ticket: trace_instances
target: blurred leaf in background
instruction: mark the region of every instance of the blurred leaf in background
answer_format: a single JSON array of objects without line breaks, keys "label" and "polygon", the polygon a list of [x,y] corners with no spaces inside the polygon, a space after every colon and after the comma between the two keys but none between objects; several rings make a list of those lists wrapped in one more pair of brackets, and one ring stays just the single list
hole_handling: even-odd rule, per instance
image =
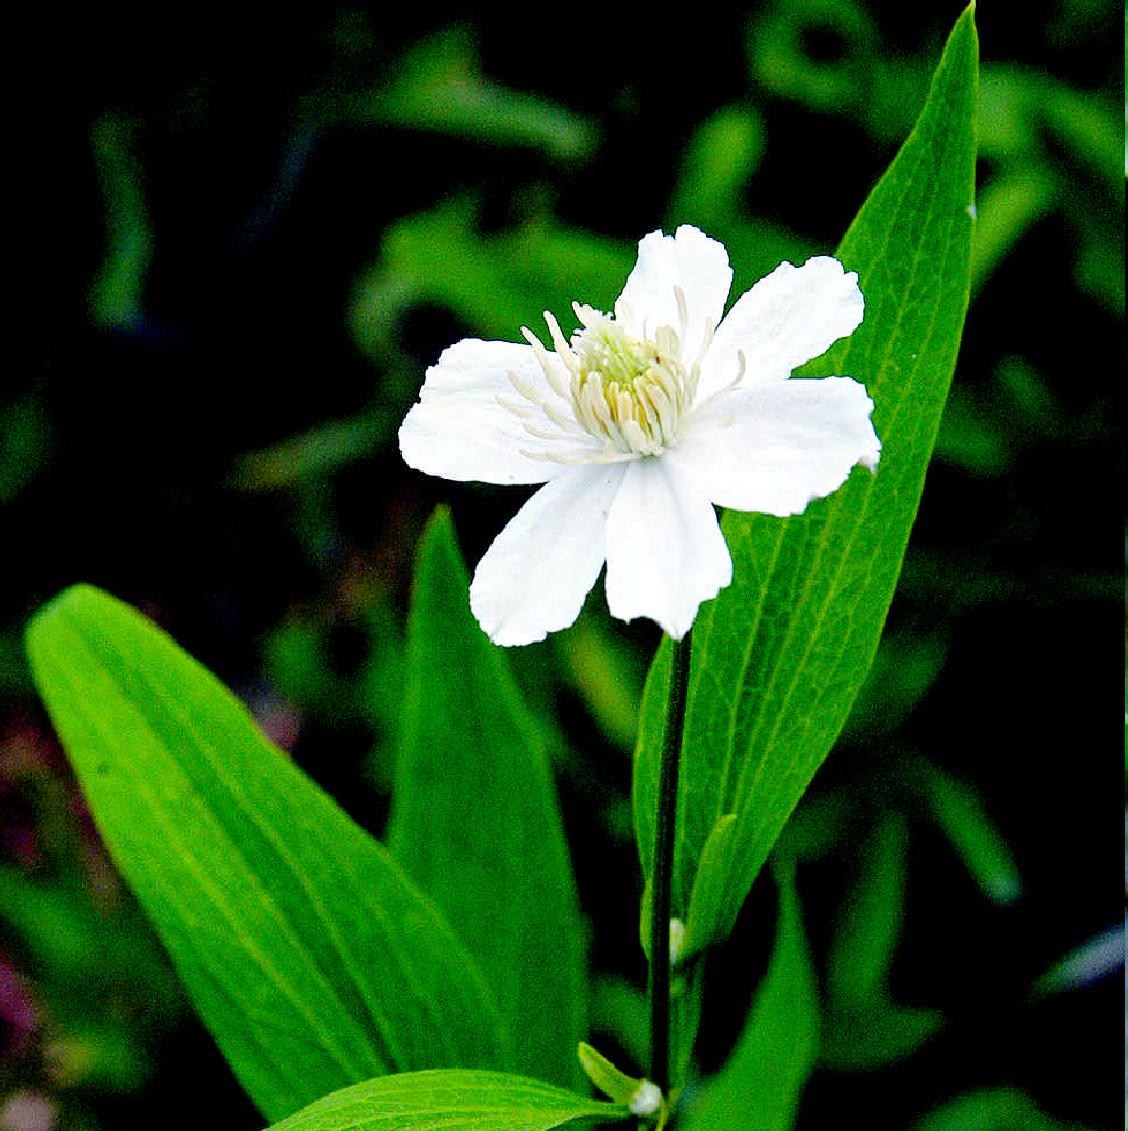
[{"label": "blurred leaf in background", "polygon": [[[178,1026],[186,1005],[182,989],[156,941],[151,926],[123,888],[98,843],[84,811],[75,809],[72,791],[46,735],[28,720],[0,737],[0,799],[8,816],[1,833],[7,862],[0,870],[0,1009],[4,1052],[0,1088],[15,1112],[40,1113],[47,1126],[92,1127],[90,1110],[107,1096],[128,1095],[144,1088],[159,1064],[158,1048]],[[21,1127],[20,1117],[13,1113],[2,1126]]]}]

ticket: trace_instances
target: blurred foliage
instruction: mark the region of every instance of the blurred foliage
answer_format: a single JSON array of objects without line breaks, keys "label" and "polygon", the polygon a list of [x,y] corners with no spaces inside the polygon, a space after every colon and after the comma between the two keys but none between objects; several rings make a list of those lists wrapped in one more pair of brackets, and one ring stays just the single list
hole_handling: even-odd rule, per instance
[{"label": "blurred foliage", "polygon": [[152,257],[152,233],[145,203],[141,170],[135,154],[137,126],[123,115],[107,112],[91,128],[91,144],[104,200],[107,247],[102,267],[90,289],[90,317],[94,325],[110,329],[129,330],[138,326],[143,315],[143,296],[146,276]]},{"label": "blurred foliage", "polygon": [[475,50],[473,31],[463,24],[447,28],[406,50],[397,61],[388,82],[375,92],[349,100],[343,108],[345,117],[380,125],[394,125],[414,130],[431,130],[488,145],[526,146],[540,150],[559,162],[583,162],[592,155],[598,140],[598,128],[592,122],[558,104],[525,92],[513,91],[484,77]]},{"label": "blurred foliage", "polygon": [[1061,1121],[1046,1114],[1024,1093],[1015,1089],[1000,1088],[992,1090],[980,1090],[954,1100],[914,1124],[911,1131],[1086,1131],[1081,1124]]},{"label": "blurred foliage", "polygon": [[90,1112],[99,1096],[136,1093],[150,1078],[156,1065],[153,1050],[170,1035],[184,1008],[183,993],[146,920],[116,878],[85,820],[77,819],[72,790],[58,767],[41,759],[46,736],[27,723],[0,739],[0,796],[8,813],[22,811],[23,822],[7,821],[4,834],[6,864],[0,870],[0,982],[3,986],[0,1008],[6,1043],[0,1086],[18,1111],[46,1113],[65,1127],[92,1127]]},{"label": "blurred foliage", "polygon": [[[31,697],[18,642],[28,611],[71,580],[94,580],[153,613],[235,688],[301,764],[376,832],[385,818],[403,676],[404,617],[414,544],[435,502],[449,501],[470,563],[520,502],[517,493],[423,481],[399,461],[394,432],[440,350],[464,335],[509,338],[575,299],[610,303],[645,231],[691,221],[728,245],[738,294],[775,265],[831,249],[916,116],[942,37],[956,12],[856,0],[765,0],[678,26],[601,11],[598,40],[566,23],[513,30],[510,14],[347,4],[297,6],[284,12],[102,8],[79,19],[72,58],[46,10],[23,37],[40,83],[18,104],[31,121],[18,163],[38,178],[14,221],[18,358],[0,396],[0,485],[9,573],[0,625],[0,1040],[0,1126],[96,1130],[154,1124],[169,1097],[212,1127],[257,1127],[220,1061],[185,1018],[165,961],[101,855]],[[922,511],[877,662],[845,734],[784,834],[823,995],[822,1058],[799,1105],[799,1129],[850,1116],[877,1130],[1119,1127],[1119,1097],[1106,1094],[1119,1057],[1119,958],[1096,799],[1103,791],[1097,644],[1117,617],[1121,571],[1086,505],[1120,478],[1116,406],[1124,304],[1120,9],[1109,0],[1044,0],[1019,19],[983,4],[976,296]],[[646,1045],[627,787],[642,679],[655,638],[646,626],[611,624],[597,595],[573,629],[508,658],[555,761],[590,939],[593,1042],[619,1065],[638,1066]],[[727,951],[713,957],[699,1052],[703,1075],[725,1063],[770,957],[773,892],[759,883]]]}]

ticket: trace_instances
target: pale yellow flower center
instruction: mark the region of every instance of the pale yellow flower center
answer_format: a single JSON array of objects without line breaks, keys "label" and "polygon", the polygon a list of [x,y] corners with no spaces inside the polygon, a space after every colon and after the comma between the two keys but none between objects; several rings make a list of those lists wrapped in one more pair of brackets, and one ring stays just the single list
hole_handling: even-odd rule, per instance
[{"label": "pale yellow flower center", "polygon": [[[619,305],[614,316],[577,304],[573,307],[582,326],[568,342],[552,314],[544,314],[554,346],[552,353],[525,327],[522,332],[532,347],[554,397],[509,374],[511,381],[526,403],[501,402],[524,421],[525,430],[533,437],[559,439],[561,430],[577,440],[578,449],[529,450],[529,457],[567,463],[610,462],[657,456],[679,441],[696,390],[699,365],[687,366],[682,358],[686,319],[684,297],[676,290],[681,323],[680,330],[666,325],[633,333],[636,322],[628,310]],[[545,431],[542,418],[555,427]]]},{"label": "pale yellow flower center", "polygon": [[574,355],[578,363],[571,380],[571,398],[577,420],[592,437],[605,441],[622,453],[653,457],[677,442],[680,426],[691,391],[691,383],[680,358],[680,341],[671,327],[660,327],[649,340],[634,338],[615,320],[595,313],[575,341]]}]

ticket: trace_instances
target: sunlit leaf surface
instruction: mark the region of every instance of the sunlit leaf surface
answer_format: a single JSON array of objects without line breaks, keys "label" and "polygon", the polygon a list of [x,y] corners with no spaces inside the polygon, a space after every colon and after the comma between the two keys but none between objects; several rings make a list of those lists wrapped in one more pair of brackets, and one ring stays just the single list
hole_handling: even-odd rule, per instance
[{"label": "sunlit leaf surface", "polygon": [[242,704],[207,671],[135,610],[91,586],[75,586],[38,613],[29,630],[29,649],[36,680],[78,775],[100,831],[171,955],[196,1005],[245,1088],[268,1118],[277,1119],[333,1089],[379,1074],[437,1065],[493,1065],[502,1059],[498,1012],[477,968],[432,904],[414,888],[383,848],[262,736]]},{"label": "sunlit leaf surface", "polygon": [[[791,520],[729,512],[722,525],[734,560],[734,583],[701,611],[696,629],[683,753],[674,898],[674,913],[688,914],[690,935],[697,947],[724,936],[779,833],[846,720],[876,650],[916,510],[958,349],[968,297],[974,185],[977,40],[971,8],[954,28],[917,126],[851,226],[837,253],[858,274],[867,309],[862,327],[804,372],[849,375],[865,383],[876,405],[873,418],[884,448],[876,475],[857,467],[844,487]],[[661,648],[648,681],[635,771],[635,817],[644,873],[650,872],[654,809],[669,646]],[[726,855],[725,899],[710,902],[710,921],[695,923],[690,894],[702,852],[719,818],[736,813],[731,849]]]}]

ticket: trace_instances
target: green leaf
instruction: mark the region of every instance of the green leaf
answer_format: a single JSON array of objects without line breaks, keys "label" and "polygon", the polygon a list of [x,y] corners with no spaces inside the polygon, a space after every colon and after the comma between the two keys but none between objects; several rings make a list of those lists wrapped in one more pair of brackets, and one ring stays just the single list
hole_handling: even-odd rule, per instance
[{"label": "green leaf", "polygon": [[434,899],[484,972],[515,1042],[517,1070],[567,1085],[580,1080],[574,1050],[583,1030],[585,974],[577,895],[546,752],[537,723],[528,713],[502,650],[490,643],[470,612],[467,575],[448,510],[440,509],[430,522],[420,548],[409,628],[406,686],[389,840],[393,853],[413,879]]},{"label": "green leaf", "polygon": [[943,1015],[934,1010],[901,1006],[890,998],[889,975],[902,928],[909,824],[902,813],[892,812],[884,814],[861,849],[861,872],[849,899],[842,909],[828,957],[826,984],[828,1000],[821,1052],[822,1061],[833,1068],[845,1071],[878,1067],[907,1056],[943,1025]]},{"label": "green leaf", "polygon": [[[977,45],[972,8],[967,9],[951,35],[917,126],[849,229],[837,254],[859,277],[867,309],[861,328],[803,373],[847,374],[865,383],[875,403],[874,422],[884,447],[876,475],[857,468],[839,491],[791,519],[728,512],[722,525],[734,563],[734,581],[697,618],[683,749],[674,886],[674,914],[685,916],[702,852],[720,816],[737,813],[727,867],[725,905],[713,942],[724,937],[782,828],[841,730],[876,650],[918,504],[955,361],[968,298],[974,176]],[[662,671],[669,645],[664,642],[646,685],[637,753],[634,796],[636,828],[644,871],[650,874],[657,771],[664,714]]]},{"label": "green leaf", "polygon": [[41,397],[35,394],[28,395],[0,407],[0,505],[10,503],[35,477],[47,462],[50,455],[52,425],[45,405]]},{"label": "green leaf", "polygon": [[1025,1092],[1014,1088],[994,1088],[974,1091],[950,1101],[913,1124],[912,1131],[1029,1131],[1086,1131],[1080,1124],[1059,1121],[1043,1112]]},{"label": "green leaf", "polygon": [[908,824],[904,815],[894,811],[883,815],[861,848],[861,870],[851,893],[841,910],[828,957],[827,991],[830,998],[859,1001],[885,994],[894,953],[902,929],[908,841]]},{"label": "green leaf", "polygon": [[280,1118],[327,1092],[380,1073],[438,1065],[494,1065],[501,1061],[501,1023],[480,973],[432,904],[414,888],[388,854],[259,732],[244,706],[206,670],[135,610],[91,586],[69,588],[34,618],[27,637],[33,672],[109,850],[158,931],[201,1014],[240,1080],[268,1119]]},{"label": "green leaf", "polygon": [[818,1047],[820,1010],[817,979],[805,937],[793,873],[789,871],[780,875],[780,914],[776,941],[769,967],[756,996],[746,1027],[729,1061],[686,1112],[679,1125],[686,1131],[713,1131],[719,1127],[732,1131],[784,1131],[792,1127],[801,1093],[814,1066]]},{"label": "green leaf", "polygon": [[737,814],[727,813],[718,819],[705,843],[691,893],[689,905],[691,909],[682,956],[691,956],[705,948],[720,932],[726,914],[725,891],[730,865]]},{"label": "green leaf", "polygon": [[943,1017],[938,1011],[922,1008],[901,1006],[885,998],[876,997],[864,1003],[854,1002],[827,1007],[820,1060],[825,1067],[841,1072],[853,1072],[874,1070],[903,1059],[913,1053],[942,1027]]},{"label": "green leaf", "polygon": [[745,212],[742,190],[761,162],[766,148],[766,128],[762,117],[753,106],[729,106],[719,110],[698,127],[688,144],[667,212],[675,219],[698,224],[704,230],[715,232]]},{"label": "green leaf", "polygon": [[391,83],[370,99],[358,99],[345,104],[342,109],[347,117],[463,137],[495,147],[504,145],[539,149],[554,159],[573,167],[591,157],[599,140],[599,129],[592,121],[546,99],[499,85],[483,75],[469,28],[454,25],[439,32],[409,49],[399,62]]},{"label": "green leaf", "polygon": [[934,818],[959,854],[970,874],[988,898],[1001,905],[1009,905],[1019,898],[1022,888],[1021,881],[1013,855],[1001,834],[989,817],[978,794],[969,786],[950,777],[931,764],[922,761],[917,766]]},{"label": "green leaf", "polygon": [[90,289],[89,310],[94,325],[114,329],[135,329],[144,318],[143,300],[146,280],[153,253],[153,232],[143,193],[143,173],[135,153],[140,124],[119,113],[107,112],[94,122],[91,131],[91,144],[105,205],[106,249],[105,259]]},{"label": "green leaf", "polygon": [[567,311],[578,294],[591,303],[610,305],[632,265],[632,248],[626,243],[547,221],[532,220],[511,230],[485,234],[479,232],[479,202],[463,194],[444,201],[431,210],[407,216],[386,229],[379,259],[358,282],[350,318],[361,347],[379,357],[384,346],[380,339],[403,309],[416,303],[433,303],[446,307],[483,336],[511,341],[519,338],[520,326],[540,324],[543,310]]},{"label": "green leaf", "polygon": [[648,1085],[644,1078],[632,1077],[623,1072],[612,1062],[595,1048],[584,1042],[579,1042],[577,1049],[578,1059],[584,1073],[593,1085],[615,1102],[627,1104],[637,1101],[641,1090]]},{"label": "green leaf", "polygon": [[269,1131],[442,1131],[542,1131],[568,1124],[627,1119],[630,1113],[625,1106],[594,1101],[541,1082],[516,1076],[476,1071],[428,1071],[377,1078],[329,1095],[273,1127]]}]

